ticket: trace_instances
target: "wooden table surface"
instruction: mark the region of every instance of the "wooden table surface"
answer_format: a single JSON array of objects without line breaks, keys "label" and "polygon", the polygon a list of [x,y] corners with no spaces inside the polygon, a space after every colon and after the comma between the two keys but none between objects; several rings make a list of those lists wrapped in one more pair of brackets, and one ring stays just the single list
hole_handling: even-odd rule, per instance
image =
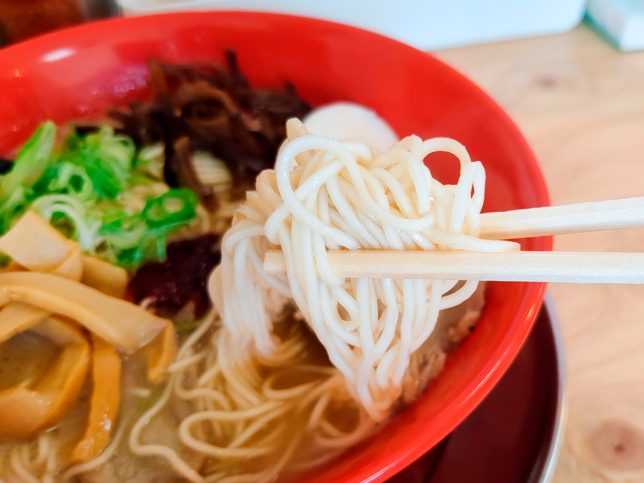
[{"label": "wooden table surface", "polygon": [[[439,52],[438,56],[463,72],[489,92],[513,117],[531,144],[545,174],[553,204],[644,195],[644,53],[618,53],[584,25],[568,33],[545,37],[463,48]],[[549,291],[553,297],[564,337],[567,369],[566,420],[562,450],[554,479],[555,483],[608,481],[623,482],[644,482],[644,286],[597,286],[551,285]],[[561,236],[554,241],[556,250],[644,251],[644,230],[637,230]]]}]

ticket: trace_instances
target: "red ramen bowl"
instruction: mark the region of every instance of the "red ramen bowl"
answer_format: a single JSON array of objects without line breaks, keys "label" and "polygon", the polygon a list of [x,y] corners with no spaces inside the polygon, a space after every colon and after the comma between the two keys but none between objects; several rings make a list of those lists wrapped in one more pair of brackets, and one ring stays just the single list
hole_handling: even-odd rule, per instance
[{"label": "red ramen bowl", "polygon": [[[487,169],[486,211],[548,205],[548,196],[544,181],[532,151],[512,121],[481,89],[453,69],[429,55],[382,36],[335,23],[281,15],[234,12],[197,12],[111,20],[60,31],[0,51],[0,154],[8,154],[21,143],[41,120],[50,118],[59,122],[102,115],[108,108],[146,95],[147,59],[156,58],[174,62],[223,60],[224,48],[236,49],[242,70],[258,86],[280,86],[286,79],[294,84],[299,94],[313,105],[340,100],[354,101],[369,106],[387,120],[401,136],[414,133],[423,137],[450,136],[465,144],[474,159],[481,160]],[[445,369],[414,404],[399,413],[372,439],[346,453],[338,461],[315,472],[315,481],[383,481],[408,465],[444,438],[480,403],[508,368],[530,331],[543,299],[545,284],[491,283],[487,289],[487,302],[477,327],[448,361]],[[458,169],[456,160],[439,156],[429,159],[433,174],[444,181],[454,180]],[[550,238],[522,240],[524,250],[551,250]]]}]

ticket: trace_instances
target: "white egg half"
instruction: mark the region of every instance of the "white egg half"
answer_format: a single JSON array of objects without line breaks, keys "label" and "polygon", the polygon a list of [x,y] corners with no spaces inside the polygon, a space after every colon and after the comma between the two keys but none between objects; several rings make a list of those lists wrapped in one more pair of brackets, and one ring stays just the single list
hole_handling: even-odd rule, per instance
[{"label": "white egg half", "polygon": [[336,102],[319,107],[315,109],[304,118],[304,125],[310,133],[321,135],[340,140],[353,140],[368,144],[378,152],[385,151],[398,141],[398,136],[389,124],[372,110],[356,103],[344,102]]}]

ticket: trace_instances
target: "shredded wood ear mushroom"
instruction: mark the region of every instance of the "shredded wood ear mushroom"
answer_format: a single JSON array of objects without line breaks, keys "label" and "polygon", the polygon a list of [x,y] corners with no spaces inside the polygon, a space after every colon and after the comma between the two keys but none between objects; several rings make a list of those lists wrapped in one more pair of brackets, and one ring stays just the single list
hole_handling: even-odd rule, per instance
[{"label": "shredded wood ear mushroom", "polygon": [[123,300],[128,282],[128,274],[124,269],[90,256],[83,255],[79,244],[65,238],[36,213],[27,211],[0,240],[0,253],[11,257],[11,263],[0,272],[0,345],[25,332],[32,332],[51,341],[60,348],[50,368],[40,377],[33,380],[28,370],[15,386],[0,391],[0,437],[21,439],[28,438],[58,423],[76,403],[88,374],[92,375],[90,406],[84,434],[72,452],[72,460],[87,461],[99,455],[108,445],[118,415],[121,393],[121,353],[145,349],[148,363],[148,376],[152,382],[162,382],[176,354],[176,334],[172,322],[154,315],[136,304]]}]

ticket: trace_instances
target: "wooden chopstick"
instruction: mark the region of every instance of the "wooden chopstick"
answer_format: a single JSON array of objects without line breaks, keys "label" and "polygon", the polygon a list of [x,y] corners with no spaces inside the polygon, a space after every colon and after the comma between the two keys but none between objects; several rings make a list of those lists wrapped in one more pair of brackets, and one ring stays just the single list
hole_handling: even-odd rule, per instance
[{"label": "wooden chopstick", "polygon": [[640,227],[644,226],[644,196],[595,202],[591,202],[500,212],[485,213],[481,215],[481,224],[480,237],[490,239],[508,239],[615,229]]},{"label": "wooden chopstick", "polygon": [[[344,278],[366,277],[371,278],[472,280],[542,282],[644,284],[644,253],[562,252],[512,252],[496,253],[436,251],[358,250],[354,251],[329,251],[330,264],[335,274]],[[644,227],[644,197],[629,198],[481,214],[480,237],[490,239],[510,239],[602,230]],[[264,268],[268,274],[284,273],[286,269],[281,251],[268,251],[264,259]]]},{"label": "wooden chopstick", "polygon": [[[496,253],[421,251],[359,250],[355,251],[329,251],[330,263],[335,275],[346,278],[368,277],[373,278],[467,280],[541,282],[639,284],[644,283],[644,253],[561,252],[544,252],[524,251]],[[268,251],[264,259],[264,268],[268,274],[285,273],[284,259],[281,251]]]}]

